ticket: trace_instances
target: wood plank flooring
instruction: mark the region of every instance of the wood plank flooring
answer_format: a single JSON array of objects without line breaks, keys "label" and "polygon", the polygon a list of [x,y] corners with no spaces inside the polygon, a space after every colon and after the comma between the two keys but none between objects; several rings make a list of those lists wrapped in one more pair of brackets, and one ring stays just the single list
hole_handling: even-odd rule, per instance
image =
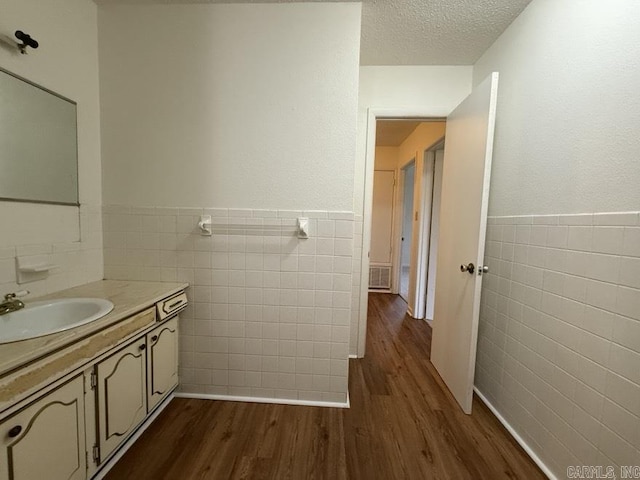
[{"label": "wood plank flooring", "polygon": [[366,358],[350,361],[350,409],[341,409],[183,399],[175,399],[109,473],[108,480],[141,479],[354,479],[544,479],[543,474],[480,401],[474,398],[473,414],[468,416],[463,413],[445,388],[429,360],[431,329],[426,323],[406,316],[406,304],[397,295],[371,294],[369,298],[369,315]]}]

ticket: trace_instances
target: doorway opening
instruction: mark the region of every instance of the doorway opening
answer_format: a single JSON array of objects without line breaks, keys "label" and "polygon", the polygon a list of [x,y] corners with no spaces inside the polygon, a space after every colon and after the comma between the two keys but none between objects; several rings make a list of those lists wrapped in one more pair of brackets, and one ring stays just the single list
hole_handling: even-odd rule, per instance
[{"label": "doorway opening", "polygon": [[[447,141],[443,160],[442,183],[438,224],[436,280],[432,330],[433,334],[430,355],[431,362],[465,413],[471,412],[482,285],[482,276],[490,270],[484,263],[484,253],[490,179],[499,74],[494,72],[472,89],[471,93],[446,115]],[[409,275],[408,312],[411,316],[421,315],[419,310],[427,307],[428,280],[425,275],[424,302],[418,297],[423,288],[414,280],[422,277],[413,275],[412,266],[428,270],[430,242],[424,240],[431,238],[431,209],[425,208],[419,199],[433,197],[434,184],[425,183],[428,159],[433,158],[432,180],[436,174],[436,150],[421,158],[418,151],[415,157],[414,226],[411,237],[417,262],[411,262]],[[412,109],[387,109],[369,108],[368,113],[365,173],[362,268],[364,278],[370,264],[368,247],[371,239],[372,192],[377,126],[379,119],[420,117],[410,113]],[[367,288],[361,288],[358,340],[358,356],[364,356],[367,325]],[[422,110],[432,114],[442,110],[435,108]],[[435,141],[425,152],[432,150],[437,146]],[[425,237],[420,241],[415,241],[416,235]]]},{"label": "doorway opening", "polygon": [[[438,215],[433,215],[433,201],[439,208],[439,186],[433,186],[438,177],[435,174],[435,147],[443,148],[443,138],[445,131],[445,122],[440,119],[394,119],[377,119],[372,200],[372,214],[369,274],[369,291],[397,294],[406,302],[409,315],[415,318],[424,319],[429,306],[433,311],[433,305],[427,305],[429,301],[433,302],[433,296],[427,295],[427,285],[434,285],[435,281],[427,277],[435,275],[435,271],[429,272],[429,264],[436,256],[437,241],[431,241],[431,236],[437,236],[437,230],[432,227],[432,218],[437,220]],[[441,175],[442,162],[440,158],[439,171]]]}]

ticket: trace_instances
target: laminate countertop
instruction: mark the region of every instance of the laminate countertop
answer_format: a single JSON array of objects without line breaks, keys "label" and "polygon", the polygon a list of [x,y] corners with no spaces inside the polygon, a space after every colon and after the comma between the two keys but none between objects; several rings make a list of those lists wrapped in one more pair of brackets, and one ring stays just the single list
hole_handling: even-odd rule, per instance
[{"label": "laminate countertop", "polygon": [[39,301],[66,298],[100,298],[110,300],[114,305],[113,310],[103,317],[87,324],[64,331],[44,336],[0,345],[0,378],[9,374],[19,368],[84,339],[154,305],[159,301],[183,290],[188,287],[188,283],[176,283],[132,281],[103,280],[61,291],[45,296],[26,300],[25,304],[35,301]]}]

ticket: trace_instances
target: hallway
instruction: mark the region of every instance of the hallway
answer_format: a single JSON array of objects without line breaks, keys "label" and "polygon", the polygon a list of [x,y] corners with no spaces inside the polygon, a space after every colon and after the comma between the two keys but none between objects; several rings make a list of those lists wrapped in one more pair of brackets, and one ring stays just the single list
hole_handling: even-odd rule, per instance
[{"label": "hallway", "polygon": [[136,479],[305,479],[495,479],[504,478],[541,479],[546,478],[481,402],[476,399],[472,416],[464,415],[444,386],[428,360],[431,330],[425,322],[414,320],[405,315],[406,305],[399,296],[384,294],[369,294],[369,317],[366,359],[350,360],[350,409],[341,409],[182,399],[175,399],[106,477],[113,480]]}]

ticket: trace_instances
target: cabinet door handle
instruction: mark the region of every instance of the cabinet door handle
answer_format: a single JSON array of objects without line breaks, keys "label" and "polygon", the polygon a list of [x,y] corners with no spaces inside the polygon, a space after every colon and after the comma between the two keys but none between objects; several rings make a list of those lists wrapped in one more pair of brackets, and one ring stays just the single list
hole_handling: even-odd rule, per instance
[{"label": "cabinet door handle", "polygon": [[22,429],[22,426],[18,425],[16,425],[9,430],[8,435],[9,437],[13,438],[17,436],[21,433]]},{"label": "cabinet door handle", "polygon": [[151,341],[153,342],[157,341],[158,337],[159,336],[155,335],[151,337]]},{"label": "cabinet door handle", "polygon": [[146,344],[142,344],[139,346],[139,350],[142,351],[146,349]]}]

